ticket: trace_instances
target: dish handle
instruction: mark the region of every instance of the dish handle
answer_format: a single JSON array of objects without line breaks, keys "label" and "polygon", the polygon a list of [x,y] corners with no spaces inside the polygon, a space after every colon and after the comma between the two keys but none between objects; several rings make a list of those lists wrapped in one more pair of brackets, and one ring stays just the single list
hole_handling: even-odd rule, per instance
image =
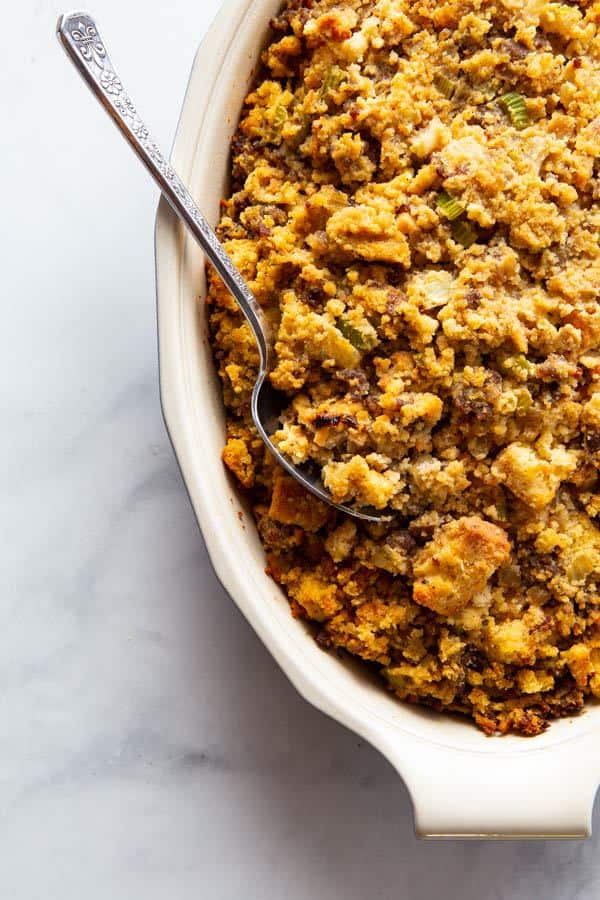
[{"label": "dish handle", "polygon": [[[463,750],[420,741],[407,753],[406,741],[399,746],[384,749],[384,753],[404,779],[413,802],[416,832],[419,837],[431,839],[581,839],[591,836],[593,806],[599,779],[598,765],[589,742],[567,740],[561,744],[536,750],[525,747],[511,752]],[[497,738],[500,742],[513,739]]]}]

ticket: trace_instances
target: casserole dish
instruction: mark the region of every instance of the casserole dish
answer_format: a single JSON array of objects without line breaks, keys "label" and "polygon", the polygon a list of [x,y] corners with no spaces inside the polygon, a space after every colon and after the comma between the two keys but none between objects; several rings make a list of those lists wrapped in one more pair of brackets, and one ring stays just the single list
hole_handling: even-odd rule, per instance
[{"label": "casserole dish", "polygon": [[[167,427],[217,575],[244,615],[301,694],[314,705],[366,739],[384,754],[404,779],[413,801],[417,834],[429,837],[584,837],[590,834],[592,805],[599,778],[600,707],[589,706],[582,717],[557,721],[546,734],[528,740],[517,737],[487,738],[466,721],[405,705],[385,694],[362,666],[326,654],[318,647],[306,626],[291,617],[286,597],[264,572],[265,558],[259,539],[221,462],[224,433],[224,408],[208,342],[203,300],[206,292],[203,255],[163,201],[159,208],[156,227],[157,282],[162,403]],[[197,53],[173,150],[173,162],[213,224],[218,220],[220,198],[226,194],[230,141],[268,33],[268,21],[280,8],[280,0],[228,0]]]}]

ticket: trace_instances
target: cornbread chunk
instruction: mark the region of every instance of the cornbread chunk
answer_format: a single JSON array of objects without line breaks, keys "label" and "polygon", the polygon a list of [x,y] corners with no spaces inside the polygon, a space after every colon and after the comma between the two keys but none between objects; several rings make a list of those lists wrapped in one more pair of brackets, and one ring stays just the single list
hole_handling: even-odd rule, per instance
[{"label": "cornbread chunk", "polygon": [[440,528],[431,541],[415,557],[413,570],[414,576],[413,597],[416,602],[444,616],[452,616],[464,609],[476,595],[482,592],[492,574],[509,559],[511,547],[506,534],[502,529],[476,516],[463,517]]},{"label": "cornbread chunk", "polygon": [[401,264],[408,267],[410,263],[410,249],[405,234],[400,230],[393,214],[387,210],[375,211],[367,206],[345,208],[333,214],[327,225],[327,233],[331,240],[343,250],[368,261],[376,261]]},{"label": "cornbread chunk", "polygon": [[252,487],[254,483],[255,471],[253,460],[245,442],[240,438],[232,438],[228,440],[223,452],[223,460],[232,473],[236,476],[241,485],[246,488]]},{"label": "cornbread chunk", "polygon": [[530,665],[535,658],[535,644],[532,633],[526,621],[518,619],[511,619],[504,622],[489,624],[487,631],[487,645],[489,656],[493,659],[508,665]]},{"label": "cornbread chunk", "polygon": [[400,476],[393,473],[383,474],[372,468],[364,458],[357,455],[347,462],[329,463],[323,469],[323,482],[336,502],[342,503],[354,499],[364,506],[372,506],[378,509],[384,509],[393,495]]},{"label": "cornbread chunk", "polygon": [[340,608],[342,604],[335,586],[326,582],[313,573],[307,572],[302,575],[297,585],[290,589],[290,595],[305,611],[310,618],[316,621],[325,621],[336,613]]},{"label": "cornbread chunk", "polygon": [[380,669],[383,684],[399,699],[465,715],[487,734],[539,735],[555,718],[576,715],[600,690],[600,19],[597,1],[498,3],[485,0],[282,0],[255,85],[246,100],[231,147],[231,190],[223,201],[218,234],[260,304],[272,335],[271,383],[288,397],[272,440],[293,464],[312,466],[337,502],[375,507],[388,517],[380,523],[356,521],[322,505],[278,468],[255,430],[249,408],[259,362],[253,334],[216,273],[209,269],[208,309],[210,333],[227,413],[224,459],[252,505],[270,576],[286,591],[293,615],[312,623],[319,646],[348,652]]},{"label": "cornbread chunk", "polygon": [[334,531],[328,535],[325,544],[327,551],[333,560],[338,563],[341,562],[350,555],[355,544],[357,535],[357,528],[355,524],[352,520],[346,520]]},{"label": "cornbread chunk", "polygon": [[563,653],[563,657],[576,682],[577,686],[583,689],[587,688],[588,679],[596,673],[592,661],[592,652],[586,644],[574,644],[574,645]]},{"label": "cornbread chunk", "polygon": [[534,448],[516,442],[511,444],[499,455],[493,468],[494,473],[503,480],[513,493],[534,509],[540,510],[547,506],[554,499],[562,481],[573,472],[577,464],[577,457],[562,448],[557,448],[551,451],[548,459],[541,458]]},{"label": "cornbread chunk", "polygon": [[279,472],[274,480],[269,516],[276,521],[286,525],[296,525],[309,532],[318,531],[325,523],[329,516],[329,507],[311,496],[295,479]]},{"label": "cornbread chunk", "polygon": [[583,407],[582,414],[582,423],[591,431],[595,431],[600,433],[600,391],[597,391]]}]

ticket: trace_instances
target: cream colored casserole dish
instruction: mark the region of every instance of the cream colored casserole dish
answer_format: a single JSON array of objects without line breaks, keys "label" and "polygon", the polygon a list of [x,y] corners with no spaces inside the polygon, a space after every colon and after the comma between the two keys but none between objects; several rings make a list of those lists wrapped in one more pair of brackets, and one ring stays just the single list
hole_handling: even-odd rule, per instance
[{"label": "cream colored casserole dish", "polygon": [[[402,704],[384,692],[362,667],[323,653],[303,624],[290,616],[288,601],[265,572],[265,555],[252,523],[221,462],[224,433],[224,412],[206,331],[203,302],[206,289],[203,257],[193,239],[185,235],[164,201],[159,208],[156,229],[157,280],[162,399],[165,418],[190,496],[214,565],[221,582],[301,694],[314,705],[365,738],[388,758],[404,779],[413,800],[417,833],[427,837],[584,837],[590,834],[592,806],[600,772],[597,749],[600,736],[600,708],[592,706],[581,717],[556,722],[548,733],[529,740],[517,737],[487,738],[467,722]],[[173,151],[173,162],[214,224],[218,220],[220,199],[226,194],[230,141],[268,33],[268,21],[280,8],[280,0],[228,0],[196,56]]]}]

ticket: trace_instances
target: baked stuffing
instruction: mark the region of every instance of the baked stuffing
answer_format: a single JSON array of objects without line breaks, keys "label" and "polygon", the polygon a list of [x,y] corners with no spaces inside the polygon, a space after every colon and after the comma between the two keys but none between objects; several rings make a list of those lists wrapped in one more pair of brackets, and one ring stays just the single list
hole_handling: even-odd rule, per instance
[{"label": "baked stuffing", "polygon": [[271,460],[252,424],[248,402],[259,362],[251,332],[217,276],[211,272],[209,298],[212,339],[228,414],[224,461],[250,497],[272,577],[287,591],[293,614],[314,622],[321,646],[343,649],[376,666],[399,699],[469,715],[487,733],[540,734],[552,719],[577,713],[600,689],[600,2],[531,0],[289,0],[277,16],[259,80],[246,102],[232,148],[232,193],[223,206],[219,235],[261,304],[275,337],[272,384],[290,397],[275,441],[295,463],[314,462],[335,501],[384,508],[394,515],[388,524],[363,524],[342,516],[307,494]]}]

